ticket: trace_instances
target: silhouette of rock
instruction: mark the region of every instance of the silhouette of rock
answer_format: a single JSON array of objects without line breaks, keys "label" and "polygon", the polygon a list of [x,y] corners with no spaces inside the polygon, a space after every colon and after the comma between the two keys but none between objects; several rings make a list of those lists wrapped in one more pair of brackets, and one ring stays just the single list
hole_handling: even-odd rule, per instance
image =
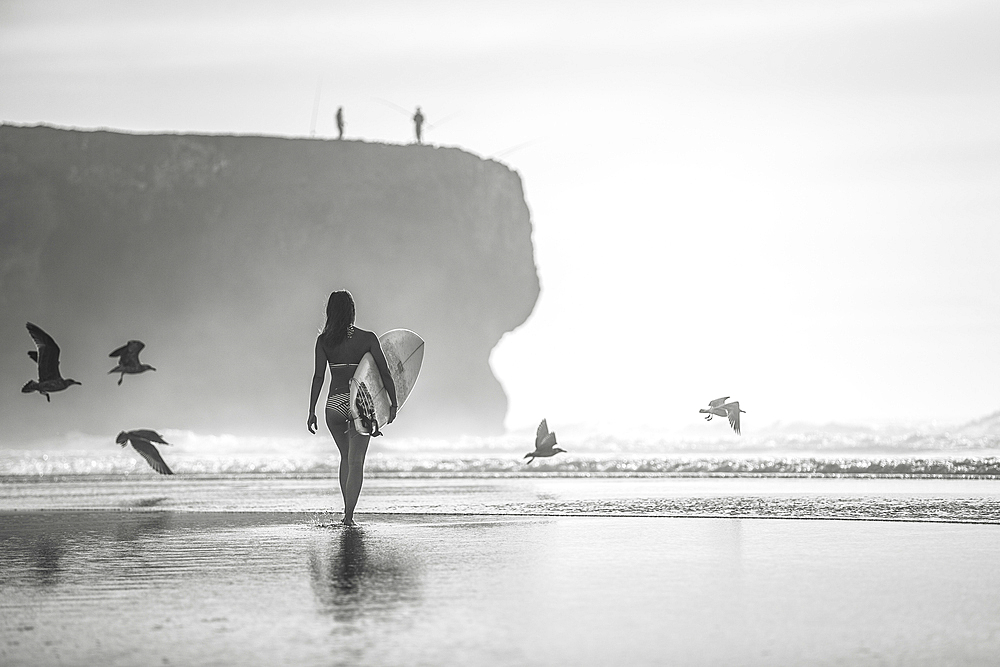
[{"label": "silhouette of rock", "polygon": [[[379,332],[403,326],[418,332],[427,343],[427,357],[414,393],[392,427],[393,435],[450,435],[500,432],[507,399],[489,364],[489,354],[503,334],[525,322],[540,293],[531,237],[532,227],[519,176],[505,166],[455,148],[253,136],[146,135],[3,125],[0,129],[0,337],[18,341],[24,321],[44,321],[55,330],[77,332],[73,345],[82,367],[76,377],[106,375],[107,341],[135,335],[157,349],[157,367],[172,369],[135,390],[155,392],[157,422],[195,431],[263,435],[303,431],[314,342],[330,290],[351,289],[358,304],[358,325]],[[115,433],[120,415],[101,411],[97,392],[86,401],[63,410],[53,430]],[[15,378],[30,372],[21,345],[0,352],[0,373]],[[27,416],[6,429],[10,439],[33,434],[35,423]],[[0,413],[12,415],[18,394],[0,394]]]}]

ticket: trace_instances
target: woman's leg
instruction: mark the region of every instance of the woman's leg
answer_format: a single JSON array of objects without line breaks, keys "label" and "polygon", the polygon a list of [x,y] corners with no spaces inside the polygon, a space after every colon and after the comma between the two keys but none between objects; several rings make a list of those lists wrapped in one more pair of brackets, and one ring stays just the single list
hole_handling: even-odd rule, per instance
[{"label": "woman's leg", "polygon": [[329,410],[326,413],[328,427],[336,443],[340,453],[339,476],[339,482],[346,509],[348,495],[347,490],[349,474],[349,454],[350,440],[349,435],[351,428],[349,422],[343,420],[335,413]]},{"label": "woman's leg", "polygon": [[345,494],[345,510],[344,521],[345,525],[353,525],[353,517],[363,484],[364,464],[368,446],[371,436],[358,434],[351,423],[347,428],[349,437],[348,462],[348,475]]}]

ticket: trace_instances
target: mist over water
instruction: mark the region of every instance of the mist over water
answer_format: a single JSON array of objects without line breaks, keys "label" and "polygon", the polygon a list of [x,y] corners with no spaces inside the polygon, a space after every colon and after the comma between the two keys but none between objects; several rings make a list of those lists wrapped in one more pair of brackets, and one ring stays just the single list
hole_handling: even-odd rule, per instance
[{"label": "mist over water", "polygon": [[[530,219],[520,176],[505,165],[456,148],[228,135],[137,134],[0,125],[0,369],[8,389],[0,393],[1,447],[72,431],[117,433],[126,421],[146,427],[277,437],[301,433],[306,420],[316,337],[324,324],[327,299],[333,290],[348,289],[355,297],[357,327],[381,334],[398,327],[413,330],[426,342],[420,378],[395,431],[412,436],[501,433],[508,400],[489,364],[489,354],[503,335],[525,322],[540,293]],[[43,329],[60,345],[60,372],[82,383],[45,400],[16,391],[37,369],[25,353],[34,346],[24,326],[29,320]],[[157,370],[116,383],[109,352],[133,338],[146,343],[141,358]]]}]

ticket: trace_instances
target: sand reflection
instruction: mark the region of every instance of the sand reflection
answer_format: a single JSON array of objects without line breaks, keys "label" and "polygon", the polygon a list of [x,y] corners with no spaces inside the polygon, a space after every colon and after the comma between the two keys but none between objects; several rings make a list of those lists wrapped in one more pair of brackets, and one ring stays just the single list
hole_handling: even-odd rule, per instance
[{"label": "sand reflection", "polygon": [[[25,583],[33,584],[42,587],[54,586],[59,583],[62,569],[62,560],[66,550],[61,541],[44,536],[37,540],[27,543],[21,551],[25,567],[26,579]],[[16,560],[15,554],[10,554],[12,562]]]},{"label": "sand reflection", "polygon": [[7,586],[18,586],[23,585],[49,587],[57,585],[60,581],[67,549],[66,539],[62,531],[46,531],[18,515],[4,517],[4,524],[0,526],[0,562],[3,566],[0,570],[0,592]]},{"label": "sand reflection", "polygon": [[[146,547],[147,538],[168,531],[170,527],[170,517],[165,514],[115,516],[113,521],[99,523],[75,513],[42,517],[32,515],[6,517],[7,524],[0,532],[0,560],[4,565],[0,585],[52,587],[61,583],[67,567],[79,568],[85,566],[84,571],[101,571],[108,565],[104,555],[113,554],[113,559],[138,558]],[[117,567],[112,570],[117,573],[121,568]]]},{"label": "sand reflection", "polygon": [[374,616],[378,620],[386,620],[418,604],[421,599],[420,563],[400,545],[386,536],[361,527],[338,529],[329,541],[317,544],[309,554],[310,578],[313,591],[322,613],[331,615],[337,622],[351,624]]}]

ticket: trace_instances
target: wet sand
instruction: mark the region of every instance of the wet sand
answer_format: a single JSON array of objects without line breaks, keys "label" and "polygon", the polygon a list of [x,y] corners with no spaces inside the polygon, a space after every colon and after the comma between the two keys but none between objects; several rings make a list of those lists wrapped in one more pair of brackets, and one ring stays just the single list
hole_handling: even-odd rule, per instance
[{"label": "wet sand", "polygon": [[420,513],[362,515],[363,525],[355,530],[329,525],[333,515],[312,512],[131,510],[0,511],[0,660],[1,664],[482,665],[773,665],[840,664],[972,665],[993,663],[1000,645],[1000,574],[994,564],[1000,549],[1000,526],[945,523],[679,518],[656,516],[490,516]]}]

